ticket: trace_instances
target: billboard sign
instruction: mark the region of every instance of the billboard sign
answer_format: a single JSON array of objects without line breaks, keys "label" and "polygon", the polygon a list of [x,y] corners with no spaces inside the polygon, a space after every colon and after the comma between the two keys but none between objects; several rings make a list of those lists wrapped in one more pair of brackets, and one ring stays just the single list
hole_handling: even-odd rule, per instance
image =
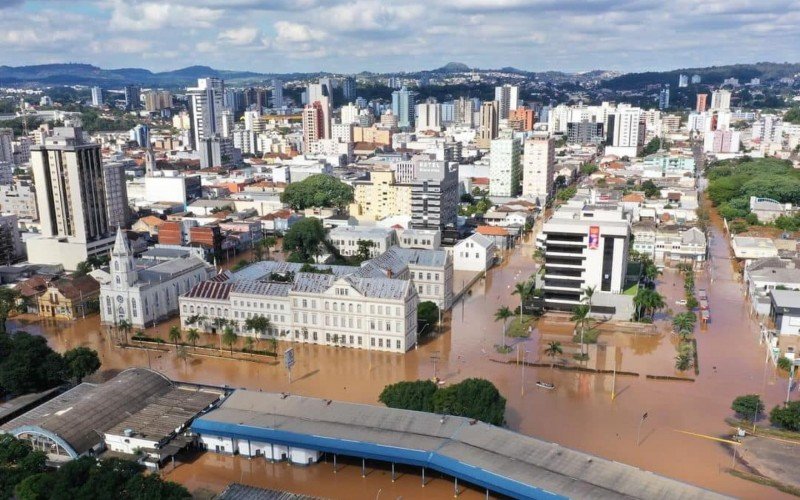
[{"label": "billboard sign", "polygon": [[284,357],[284,362],[285,366],[289,371],[293,367],[295,363],[295,359],[294,352],[293,348],[289,348],[285,350]]},{"label": "billboard sign", "polygon": [[599,226],[590,226],[589,232],[588,249],[596,249],[599,247],[600,231]]}]

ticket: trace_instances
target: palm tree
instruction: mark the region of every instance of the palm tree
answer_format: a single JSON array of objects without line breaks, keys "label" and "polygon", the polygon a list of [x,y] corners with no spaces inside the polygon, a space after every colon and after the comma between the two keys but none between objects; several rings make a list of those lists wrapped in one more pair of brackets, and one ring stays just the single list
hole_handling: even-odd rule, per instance
[{"label": "palm tree", "polygon": [[782,370],[787,372],[791,370],[792,364],[792,360],[784,356],[781,356],[777,361],[777,367]]},{"label": "palm tree", "polygon": [[681,353],[674,359],[676,360],[675,367],[680,371],[684,371],[690,368],[692,364],[692,357],[687,353]]},{"label": "palm tree", "polygon": [[226,326],[223,331],[222,337],[221,338],[222,342],[230,347],[231,356],[233,352],[233,346],[237,340],[237,336],[233,329],[229,326]]},{"label": "palm tree", "polygon": [[255,342],[253,337],[245,337],[244,342],[244,349],[247,351],[251,351],[253,350],[254,342]]},{"label": "palm tree", "polygon": [[127,344],[128,340],[127,341],[127,336],[130,332],[132,330],[133,326],[131,322],[125,319],[124,319],[119,322],[117,326],[119,330],[123,332],[125,335],[125,344]]},{"label": "palm tree", "polygon": [[186,368],[187,361],[188,357],[188,352],[185,346],[181,345],[181,346],[176,347],[176,357],[184,362],[184,368]]},{"label": "palm tree", "polygon": [[569,320],[575,322],[575,326],[580,332],[580,337],[581,355],[584,356],[584,335],[592,320],[589,316],[590,308],[588,305],[577,305],[573,311],[573,315]]},{"label": "palm tree", "polygon": [[557,341],[551,341],[548,345],[544,352],[548,356],[551,358],[551,370],[554,365],[554,360],[556,356],[564,354],[561,343]]},{"label": "palm tree", "polygon": [[177,351],[178,341],[180,341],[182,337],[180,327],[176,325],[177,326],[172,326],[169,330],[168,335],[168,339],[174,343]]},{"label": "palm tree", "polygon": [[592,302],[593,296],[596,290],[596,286],[588,286],[581,290],[583,291],[584,297],[583,301],[584,300],[588,303],[589,311],[590,312],[591,312]]},{"label": "palm tree", "polygon": [[187,335],[187,341],[191,342],[194,348],[196,346],[197,339],[198,341],[200,337],[199,331],[196,328],[192,328],[188,330]]},{"label": "palm tree", "polygon": [[654,317],[656,311],[666,306],[663,296],[653,290],[645,288],[640,288],[637,294],[634,298],[634,305],[636,306],[637,314],[637,318],[641,319],[641,317],[647,314],[652,318]]},{"label": "palm tree", "polygon": [[521,318],[524,304],[530,294],[530,287],[528,283],[524,282],[517,282],[512,295],[519,295],[520,299],[520,313],[519,317],[521,322]]},{"label": "palm tree", "polygon": [[686,331],[691,332],[694,328],[695,323],[696,319],[693,313],[686,314],[682,313],[677,315],[673,319],[673,326],[675,330],[679,332]]},{"label": "palm tree", "polygon": [[662,309],[666,307],[666,303],[662,295],[654,290],[650,290],[650,300],[649,302],[651,315],[651,319],[653,319],[656,311]]},{"label": "palm tree", "polygon": [[503,331],[502,329],[503,336],[502,347],[505,348],[506,346],[505,338],[506,334],[506,329],[507,319],[513,316],[513,314],[508,307],[504,306],[497,310],[494,317],[496,322],[497,321],[503,320]]}]

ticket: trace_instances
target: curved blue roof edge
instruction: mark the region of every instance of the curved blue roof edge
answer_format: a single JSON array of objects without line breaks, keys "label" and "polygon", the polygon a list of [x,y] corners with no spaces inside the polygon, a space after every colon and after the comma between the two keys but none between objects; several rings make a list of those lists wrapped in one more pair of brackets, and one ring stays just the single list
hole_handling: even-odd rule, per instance
[{"label": "curved blue roof edge", "polygon": [[459,461],[433,451],[402,448],[360,441],[346,440],[316,435],[308,435],[267,428],[220,422],[202,417],[195,420],[191,426],[192,431],[201,435],[206,434],[223,437],[265,442],[326,452],[360,457],[388,462],[429,468],[510,497],[548,500],[568,498],[552,492],[502,476],[491,473],[477,466]]},{"label": "curved blue roof edge", "polygon": [[69,454],[71,458],[75,459],[79,457],[79,455],[73,447],[62,438],[56,434],[39,426],[28,425],[24,425],[15,428],[10,431],[10,433],[17,437],[22,434],[26,433],[31,434],[37,434],[48,438],[52,440],[64,449]]}]

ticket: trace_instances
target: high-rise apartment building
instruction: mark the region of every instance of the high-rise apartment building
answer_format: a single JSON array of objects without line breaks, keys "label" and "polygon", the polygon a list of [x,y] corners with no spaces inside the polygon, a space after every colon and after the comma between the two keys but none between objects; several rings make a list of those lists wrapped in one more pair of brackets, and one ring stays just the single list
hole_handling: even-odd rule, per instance
[{"label": "high-rise apartment building", "polygon": [[598,144],[603,141],[604,137],[603,130],[603,122],[592,122],[587,121],[583,122],[567,122],[567,143],[584,145],[589,144]]},{"label": "high-rise apartment building", "polygon": [[606,132],[607,140],[606,154],[633,157],[637,156],[643,146],[646,128],[642,118],[642,111],[640,108],[620,105],[615,112],[611,113],[607,116],[607,128]]},{"label": "high-rise apartment building", "polygon": [[682,74],[680,74],[679,77],[678,82],[678,86],[679,88],[683,88],[688,87],[689,82],[689,78],[688,75]]},{"label": "high-rise apartment building", "polygon": [[104,104],[104,99],[103,92],[102,88],[98,86],[94,86],[91,90],[91,94],[92,104],[93,107],[102,107]]},{"label": "high-rise apartment building", "polygon": [[304,152],[309,152],[311,149],[311,144],[323,138],[324,130],[324,114],[321,103],[318,100],[305,106],[302,117],[303,135],[303,144]]},{"label": "high-rise apartment building", "polygon": [[518,87],[507,84],[503,85],[504,86],[495,87],[495,99],[498,103],[498,107],[499,119],[508,119],[510,111],[516,110],[518,105]]},{"label": "high-rise apartment building", "polygon": [[186,89],[191,102],[192,118],[192,135],[195,148],[199,148],[202,140],[222,132],[222,112],[224,108],[224,82],[217,78],[203,78],[198,80],[197,87]]},{"label": "high-rise apartment building", "polygon": [[201,168],[212,168],[216,167],[229,168],[239,165],[241,162],[241,151],[235,148],[232,138],[227,138],[223,137],[219,134],[215,134],[214,136],[203,139],[200,144],[199,150]]},{"label": "high-rise apartment building", "polygon": [[460,125],[468,127],[472,127],[474,124],[474,111],[475,111],[472,100],[461,97],[454,102],[454,122],[456,125]]},{"label": "high-rise apartment building", "polygon": [[141,108],[141,87],[133,85],[129,85],[124,87],[125,110],[137,110]]},{"label": "high-rise apartment building", "polygon": [[392,92],[392,111],[398,120],[398,127],[403,128],[410,128],[415,126],[415,106],[416,92],[407,90],[404,86],[399,90]]},{"label": "high-rise apartment building", "polygon": [[521,132],[532,131],[535,123],[535,111],[526,107],[518,107],[517,109],[509,112],[508,120],[509,128],[516,131]]},{"label": "high-rise apartment building", "polygon": [[478,132],[477,144],[479,148],[488,149],[493,139],[497,137],[499,126],[499,122],[498,101],[487,101],[482,103],[480,111],[480,124]]},{"label": "high-rise apartment building", "polygon": [[356,85],[356,81],[355,77],[350,76],[344,78],[342,82],[342,89],[344,100],[348,102],[355,100],[357,91]]},{"label": "high-rise apartment building", "polygon": [[352,103],[349,103],[341,108],[340,117],[341,115],[341,123],[345,124],[358,123],[360,111],[359,107]]},{"label": "high-rise apartment building", "polygon": [[110,232],[117,228],[127,228],[130,220],[124,163],[120,162],[108,162],[103,164],[103,179],[106,198],[106,202],[108,209],[108,220]]},{"label": "high-rise apartment building", "polygon": [[703,93],[701,94],[697,94],[696,99],[696,111],[699,113],[703,113],[707,108],[707,94]]},{"label": "high-rise apartment building", "polygon": [[442,126],[441,111],[441,104],[434,102],[426,102],[426,103],[417,104],[415,113],[416,125],[416,131],[420,132],[425,131],[440,131]]},{"label": "high-rise apartment building", "polygon": [[44,138],[44,145],[32,148],[32,167],[42,236],[27,240],[28,254],[31,263],[48,264],[61,264],[68,270],[75,270],[78,263],[93,255],[104,255],[113,245],[113,234],[110,230],[105,182],[99,144],[85,142],[80,128],[56,128],[52,136]]},{"label": "high-rise apartment building", "polygon": [[273,87],[272,94],[272,105],[273,109],[279,109],[283,107],[283,82],[278,79],[272,79],[272,86]]},{"label": "high-rise apartment building", "polygon": [[138,146],[142,148],[146,148],[150,147],[150,130],[148,126],[144,124],[139,124],[129,131],[129,137],[132,142],[136,142]]},{"label": "high-rise apartment building", "polygon": [[668,84],[659,92],[659,97],[658,106],[660,110],[663,110],[669,108],[670,96],[670,88]]},{"label": "high-rise apartment building", "polygon": [[144,93],[144,106],[146,111],[151,112],[157,112],[164,109],[168,109],[172,107],[172,96],[171,92],[163,90],[152,90]]},{"label": "high-rise apartment building", "polygon": [[521,149],[519,141],[510,137],[503,137],[491,140],[490,156],[489,179],[489,192],[490,196],[508,197],[513,197],[518,195],[520,186],[521,168]]},{"label": "high-rise apartment building", "polygon": [[712,110],[729,110],[731,101],[731,91],[726,89],[719,89],[712,92],[711,107]]},{"label": "high-rise apartment building", "polygon": [[13,129],[9,128],[0,128],[0,162],[13,163],[14,157],[13,145],[14,135]]},{"label": "high-rise apartment building", "polygon": [[553,193],[553,188],[555,165],[555,140],[546,133],[536,133],[524,142],[522,185],[522,192],[523,196],[537,202],[540,206],[544,206]]}]

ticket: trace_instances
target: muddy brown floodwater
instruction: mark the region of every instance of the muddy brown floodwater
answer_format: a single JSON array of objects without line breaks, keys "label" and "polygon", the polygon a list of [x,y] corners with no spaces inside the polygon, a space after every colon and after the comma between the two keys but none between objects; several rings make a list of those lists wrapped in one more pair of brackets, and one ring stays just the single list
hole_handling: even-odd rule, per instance
[{"label": "muddy brown floodwater", "polygon": [[[508,400],[507,418],[510,429],[735,496],[749,498],[773,498],[783,496],[778,491],[733,477],[723,471],[731,465],[731,455],[716,442],[678,432],[683,431],[718,437],[730,432],[723,419],[731,414],[730,403],[735,396],[758,392],[770,408],[784,399],[787,381],[765,365],[764,349],[758,345],[757,323],[749,317],[741,286],[732,271],[728,246],[718,222],[715,218],[709,270],[697,274],[697,288],[708,288],[712,323],[697,330],[700,372],[695,382],[658,381],[645,379],[646,374],[678,376],[674,369],[675,341],[663,316],[658,322],[659,335],[603,334],[591,363],[639,373],[639,377],[617,376],[615,401],[611,402],[612,376],[528,367],[525,372],[526,388],[522,396],[521,367],[494,362],[503,359],[492,347],[501,341],[501,325],[493,320],[494,312],[503,305],[516,308],[519,298],[510,294],[514,283],[528,278],[534,271],[532,238],[516,247],[485,279],[476,283],[464,302],[455,305],[440,335],[404,355],[297,344],[292,384],[280,362],[265,363],[194,356],[186,363],[176,358],[173,350],[149,353],[149,365],[177,380],[277,391],[375,404],[384,385],[398,381],[433,377],[435,357],[437,375],[449,383],[469,377],[485,377],[495,383]],[[218,491],[233,480],[338,498],[372,498],[381,488],[386,496],[435,497],[452,494],[452,484],[440,479],[441,487],[419,488],[419,479],[410,473],[394,484],[384,472],[360,479],[357,467],[347,467],[335,475],[328,464],[304,468],[208,454],[167,474],[191,487],[203,486]],[[101,378],[107,378],[129,366],[148,366],[148,355],[143,350],[114,348],[109,331],[99,328],[97,316],[69,323],[45,322],[23,317],[12,321],[12,326],[46,336],[54,349],[63,350],[84,344],[99,351],[103,365]],[[567,344],[572,336],[568,328],[520,341],[519,349],[530,351],[528,361],[549,362],[539,345],[553,337]],[[670,308],[681,311],[674,301],[682,297],[682,281],[677,273],[666,271],[659,286]],[[535,380],[552,380],[558,388],[554,392],[536,389]],[[149,330],[148,334],[164,337],[173,321]],[[641,429],[641,443],[637,446],[637,427],[644,412],[649,413]],[[219,344],[218,338],[209,336],[199,343]]]}]

